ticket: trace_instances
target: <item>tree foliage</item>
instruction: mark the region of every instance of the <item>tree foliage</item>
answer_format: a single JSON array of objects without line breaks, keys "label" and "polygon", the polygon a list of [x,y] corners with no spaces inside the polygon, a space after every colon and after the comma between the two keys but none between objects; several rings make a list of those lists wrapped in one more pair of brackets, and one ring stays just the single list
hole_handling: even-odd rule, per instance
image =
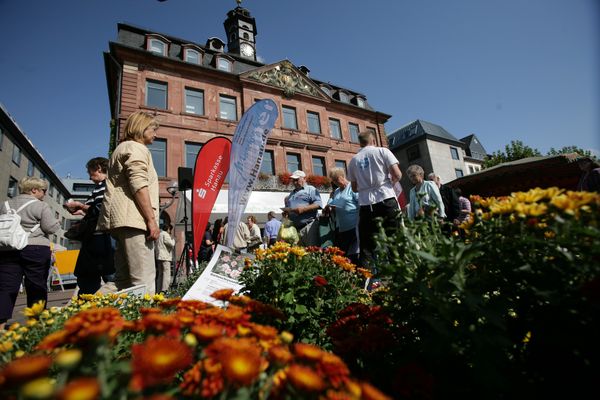
[{"label": "tree foliage", "polygon": [[513,161],[529,157],[542,156],[541,152],[537,149],[532,148],[526,145],[521,140],[513,140],[510,144],[505,146],[505,151],[500,150],[495,152],[484,161],[483,168],[489,168],[502,163]]},{"label": "tree foliage", "polygon": [[[518,160],[529,157],[542,156],[542,153],[537,149],[529,147],[519,140],[513,140],[510,144],[505,146],[505,151],[500,150],[495,152],[484,161],[483,168],[489,168],[502,163]],[[572,153],[577,153],[582,156],[593,157],[589,150],[585,150],[574,145],[569,146],[564,146],[558,150],[552,147],[546,155],[551,156]]]}]

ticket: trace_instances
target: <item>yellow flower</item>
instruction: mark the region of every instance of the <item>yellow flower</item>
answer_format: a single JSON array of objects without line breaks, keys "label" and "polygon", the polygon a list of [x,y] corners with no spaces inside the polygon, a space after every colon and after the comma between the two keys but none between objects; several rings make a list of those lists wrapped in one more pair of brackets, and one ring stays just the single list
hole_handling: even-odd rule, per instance
[{"label": "yellow flower", "polygon": [[24,356],[26,354],[23,350],[19,350],[15,352],[15,356],[16,358],[20,358]]},{"label": "yellow flower", "polygon": [[292,343],[294,337],[293,334],[287,331],[284,331],[280,333],[280,337],[281,339],[284,343],[288,344]]},{"label": "yellow flower", "polygon": [[7,341],[5,342],[0,342],[0,353],[7,352],[13,349],[13,342],[11,341]]},{"label": "yellow flower", "polygon": [[31,317],[33,318],[38,316],[44,311],[45,307],[45,302],[44,300],[40,300],[40,301],[25,309],[23,313],[27,317]]},{"label": "yellow flower", "polygon": [[54,380],[47,378],[38,378],[22,386],[21,390],[21,394],[24,398],[29,399],[46,399],[51,398],[54,392]]},{"label": "yellow flower", "polygon": [[76,367],[80,363],[82,356],[81,350],[77,349],[71,349],[60,352],[55,359],[55,364],[61,368],[66,370],[70,370]]},{"label": "yellow flower", "polygon": [[191,333],[187,333],[184,337],[184,341],[187,345],[191,347],[195,347],[198,345],[198,341],[195,335]]},{"label": "yellow flower", "polygon": [[523,343],[526,344],[530,342],[532,335],[531,331],[528,331],[522,340]]},{"label": "yellow flower", "polygon": [[36,325],[37,324],[37,320],[33,319],[29,319],[28,321],[27,319],[27,323],[26,321],[27,326],[32,327]]},{"label": "yellow flower", "polygon": [[55,320],[52,318],[46,320],[46,324],[50,325],[54,324]]}]

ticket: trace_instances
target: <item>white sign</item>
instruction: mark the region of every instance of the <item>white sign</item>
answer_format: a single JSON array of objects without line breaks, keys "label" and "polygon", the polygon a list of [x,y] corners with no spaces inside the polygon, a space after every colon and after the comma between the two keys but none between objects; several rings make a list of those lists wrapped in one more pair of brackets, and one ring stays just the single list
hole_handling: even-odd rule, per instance
[{"label": "white sign", "polygon": [[218,245],[213,256],[203,272],[197,280],[183,297],[182,300],[199,300],[216,305],[221,306],[222,302],[211,297],[211,294],[220,289],[233,289],[236,294],[242,287],[238,280],[244,267],[245,259],[250,258],[254,258],[254,254],[246,253],[242,254],[233,252],[233,250],[225,246]]}]

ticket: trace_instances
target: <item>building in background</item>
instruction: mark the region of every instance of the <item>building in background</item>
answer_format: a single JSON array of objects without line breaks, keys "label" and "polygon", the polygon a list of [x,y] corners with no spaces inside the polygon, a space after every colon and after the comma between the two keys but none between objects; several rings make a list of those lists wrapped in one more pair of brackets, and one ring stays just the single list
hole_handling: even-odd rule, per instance
[{"label": "building in background", "polygon": [[57,219],[61,220],[61,230],[49,237],[50,241],[56,245],[66,248],[69,242],[64,236],[64,232],[68,226],[68,220],[72,217],[62,206],[65,200],[71,197],[69,191],[33,144],[0,102],[0,166],[0,203],[19,194],[18,187],[18,181],[25,176],[39,177],[48,181],[49,185],[44,201],[50,205]]},{"label": "building in background", "polygon": [[[278,175],[300,169],[309,175],[326,176],[331,167],[344,167],[358,150],[358,131],[371,130],[376,134],[377,145],[388,145],[383,125],[391,116],[373,109],[365,95],[341,86],[313,78],[306,66],[297,66],[285,59],[266,64],[257,59],[257,23],[247,9],[239,6],[228,12],[224,23],[226,38],[209,37],[203,44],[126,24],[117,24],[118,36],[104,56],[113,128],[110,148],[114,148],[121,137],[124,123],[129,115],[138,110],[145,110],[156,114],[161,124],[157,138],[150,147],[159,177],[161,204],[172,198],[166,189],[177,179],[177,169],[181,166],[193,167],[197,153],[203,144],[215,136],[231,138],[243,113],[258,100],[270,98],[279,106],[279,116],[269,137],[261,169],[261,180],[255,189],[268,192],[289,191],[292,186],[282,187],[278,182]],[[162,221],[173,221],[178,207],[168,208],[161,216]],[[283,205],[274,200],[263,203],[264,211],[277,210]]]},{"label": "building in background", "polygon": [[[426,175],[433,171],[439,175],[445,184],[455,179],[480,170],[485,156],[485,150],[475,135],[470,135],[460,140],[440,126],[423,120],[415,120],[391,133],[388,137],[389,148],[399,160],[401,171],[405,171],[410,164],[419,164],[424,170]],[[404,191],[409,191],[412,185],[405,174],[401,181]]]}]

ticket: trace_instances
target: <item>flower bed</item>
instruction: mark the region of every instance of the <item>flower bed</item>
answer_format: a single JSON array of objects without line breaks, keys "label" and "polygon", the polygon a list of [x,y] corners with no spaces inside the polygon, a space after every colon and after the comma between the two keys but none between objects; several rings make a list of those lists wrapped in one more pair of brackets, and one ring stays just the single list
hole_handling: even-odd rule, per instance
[{"label": "flower bed", "polygon": [[[88,296],[62,311],[48,311],[30,310],[29,331],[23,332],[21,326],[14,324],[0,342],[4,346],[10,342],[26,349],[25,341],[33,349],[26,354],[13,353],[16,358],[4,366],[0,373],[0,392],[3,397],[81,399],[152,398],[157,399],[194,398],[285,398],[374,399],[387,398],[370,384],[353,379],[346,365],[340,358],[313,345],[292,342],[292,335],[286,332],[280,333],[273,327],[252,322],[252,316],[279,313],[270,307],[244,296],[232,296],[232,290],[220,290],[212,296],[229,304],[225,308],[215,307],[203,302],[162,298],[158,296],[142,299],[123,296]],[[28,338],[15,338],[14,332],[28,333]],[[44,335],[48,327],[55,327],[52,333]],[[59,316],[64,316],[64,323],[59,323]]]}]

